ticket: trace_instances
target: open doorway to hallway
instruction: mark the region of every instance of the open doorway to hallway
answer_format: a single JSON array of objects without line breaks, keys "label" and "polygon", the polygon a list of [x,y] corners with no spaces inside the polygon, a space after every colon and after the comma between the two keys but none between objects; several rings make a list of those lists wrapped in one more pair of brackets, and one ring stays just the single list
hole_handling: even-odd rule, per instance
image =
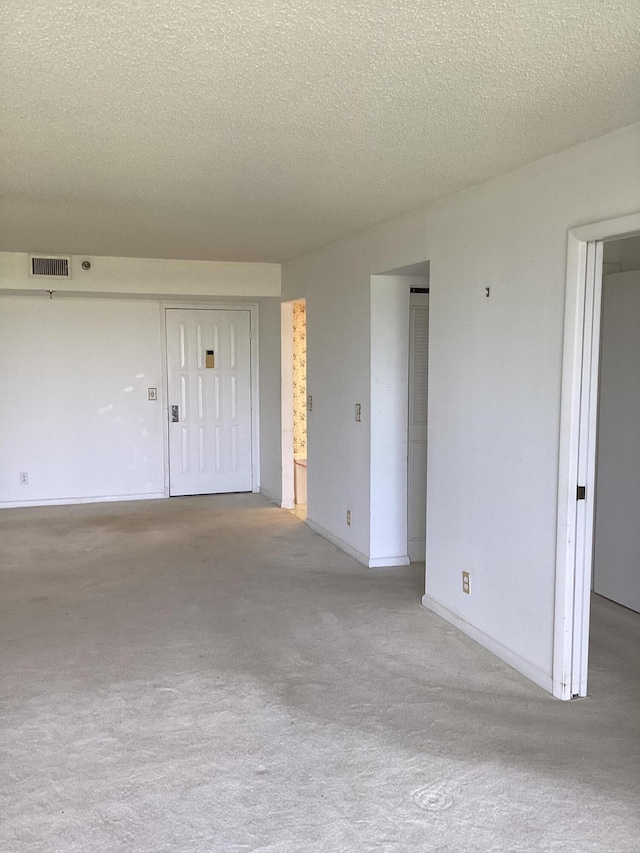
[{"label": "open doorway to hallway", "polygon": [[565,699],[586,696],[592,661],[599,679],[603,661],[615,651],[615,637],[610,625],[621,624],[620,619],[640,619],[640,535],[637,522],[640,506],[640,446],[636,438],[640,412],[640,214],[573,229],[569,234],[559,492],[556,616],[553,689],[556,696]]},{"label": "open doorway to hallway", "polygon": [[[602,254],[602,297],[598,399],[596,479],[591,612],[589,636],[589,666],[590,692],[606,689],[606,680],[612,657],[620,657],[630,631],[640,623],[640,446],[637,433],[640,420],[640,236],[604,242]],[[638,671],[632,676],[637,683]]]},{"label": "open doorway to hallway", "polygon": [[300,299],[282,305],[282,467],[283,474],[282,489],[282,506],[291,510],[300,520],[305,520],[307,515],[307,376],[306,315],[306,300]]},{"label": "open doorway to hallway", "polygon": [[637,437],[640,420],[640,236],[605,243],[603,250],[602,302],[599,395],[597,438],[596,498],[594,534],[593,592],[640,613],[640,463],[640,442]]}]

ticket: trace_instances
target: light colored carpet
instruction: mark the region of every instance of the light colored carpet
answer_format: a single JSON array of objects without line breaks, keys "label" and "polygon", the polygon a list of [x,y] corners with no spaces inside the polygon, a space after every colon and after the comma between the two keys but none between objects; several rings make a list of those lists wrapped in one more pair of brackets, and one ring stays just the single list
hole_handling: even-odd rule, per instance
[{"label": "light colored carpet", "polygon": [[0,511],[2,583],[3,719],[2,849],[8,853],[260,851],[264,853],[335,853],[339,851],[487,853],[509,851],[580,853],[640,852],[640,617],[602,600],[595,601],[590,699],[564,704],[554,700],[421,606],[422,566],[368,571],[303,525],[296,517],[252,494],[133,503]]}]

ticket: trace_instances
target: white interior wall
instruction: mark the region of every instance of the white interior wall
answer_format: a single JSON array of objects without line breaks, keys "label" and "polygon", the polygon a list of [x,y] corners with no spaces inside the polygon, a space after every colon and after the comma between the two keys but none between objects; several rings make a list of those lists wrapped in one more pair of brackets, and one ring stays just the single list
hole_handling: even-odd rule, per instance
[{"label": "white interior wall", "polygon": [[280,323],[281,307],[279,298],[266,298],[259,301],[259,323],[260,331],[259,354],[260,414],[260,491],[270,500],[278,504],[282,501],[281,440],[281,413],[279,405],[281,390],[281,378]]},{"label": "white interior wall", "polygon": [[[234,264],[118,258],[90,258],[93,267],[85,274],[79,266],[83,257],[72,257],[72,280],[37,279],[28,277],[28,255],[19,253],[0,253],[0,388],[7,410],[16,416],[4,418],[0,431],[0,504],[164,496],[165,492],[165,439],[166,403],[163,392],[164,365],[161,346],[164,333],[162,300],[217,305],[260,297],[269,330],[269,312],[279,316],[279,265],[269,264]],[[275,338],[265,335],[260,378],[266,393],[278,397],[279,331]],[[279,416],[270,422],[271,408],[264,415],[267,428],[261,461],[266,465],[267,482],[278,483],[272,472],[280,467],[279,448],[272,454],[268,439],[279,427]],[[147,400],[147,387],[158,388],[158,402]],[[21,471],[30,475],[26,487],[18,482]],[[55,291],[53,300],[44,295],[45,288]]]},{"label": "white interior wall", "polygon": [[[468,632],[547,689],[551,690],[560,401],[567,229],[583,224],[640,210],[640,125],[634,125],[446,198],[390,222],[283,264],[283,298],[307,298],[308,310],[309,391],[314,397],[314,412],[309,418],[309,445],[319,476],[308,475],[313,524],[370,560],[386,556],[371,551],[370,495],[392,498],[369,456],[367,430],[353,431],[353,405],[357,400],[370,407],[371,275],[428,259],[431,269],[427,567],[425,603]],[[471,572],[471,595],[462,594],[461,571]],[[354,525],[347,529],[343,513],[352,505]]]},{"label": "white interior wall", "polygon": [[[1,344],[0,395],[7,404],[6,417],[2,418],[0,449],[0,503],[36,503],[46,501],[128,497],[158,497],[164,495],[162,369],[159,305],[150,302],[0,296],[0,338]],[[158,401],[148,401],[147,388],[158,388]],[[28,473],[28,485],[20,485],[20,472]]]},{"label": "white interior wall", "polygon": [[603,284],[601,356],[598,440],[598,449],[594,565],[594,591],[625,606],[640,612],[640,443],[638,439],[638,425],[640,421],[640,271],[606,275]]},{"label": "white interior wall", "polygon": [[603,259],[605,270],[607,266],[614,267],[610,272],[624,272],[640,270],[640,238],[634,237],[609,241],[604,244],[603,251]]},{"label": "white interior wall", "polygon": [[[308,469],[308,524],[367,564],[373,558],[390,556],[370,552],[370,492],[371,356],[371,275],[424,260],[424,218],[420,213],[412,212],[378,228],[285,263],[283,267],[283,299],[307,299],[307,393],[313,397],[313,410],[307,415]],[[362,422],[355,423],[355,403],[362,404]],[[347,508],[351,510],[352,526],[346,524]]]},{"label": "white interior wall", "polygon": [[[231,263],[135,258],[100,257],[71,255],[71,279],[28,277],[29,257],[26,253],[0,252],[0,289],[19,291],[37,289],[97,295],[131,295],[167,298],[210,298],[215,296],[254,297],[280,296],[280,265],[265,263]],[[81,265],[87,259],[91,264],[90,270],[84,271]],[[63,246],[58,254],[65,254]]]}]

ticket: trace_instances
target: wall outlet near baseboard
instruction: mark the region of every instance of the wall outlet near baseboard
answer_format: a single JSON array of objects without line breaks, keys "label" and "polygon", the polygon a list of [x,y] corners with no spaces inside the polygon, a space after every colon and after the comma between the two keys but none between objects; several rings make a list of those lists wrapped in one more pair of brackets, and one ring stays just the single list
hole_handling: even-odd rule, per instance
[{"label": "wall outlet near baseboard", "polygon": [[470,594],[470,573],[466,571],[462,571],[462,589],[464,594]]},{"label": "wall outlet near baseboard", "polygon": [[28,485],[28,473],[26,472],[21,472],[19,476],[20,476],[20,484],[24,485]]},{"label": "wall outlet near baseboard", "polygon": [[348,526],[351,526],[351,511],[349,510],[347,510],[346,515],[346,522]]}]

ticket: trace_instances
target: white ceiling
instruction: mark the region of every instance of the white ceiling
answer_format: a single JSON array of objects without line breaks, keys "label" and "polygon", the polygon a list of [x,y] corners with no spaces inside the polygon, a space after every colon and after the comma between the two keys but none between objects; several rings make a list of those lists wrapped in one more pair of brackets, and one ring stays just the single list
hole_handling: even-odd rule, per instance
[{"label": "white ceiling", "polygon": [[0,35],[0,112],[4,124],[3,210],[0,249],[196,259],[280,261],[416,207],[430,200],[640,119],[640,8],[636,0],[188,0],[4,0]]}]

